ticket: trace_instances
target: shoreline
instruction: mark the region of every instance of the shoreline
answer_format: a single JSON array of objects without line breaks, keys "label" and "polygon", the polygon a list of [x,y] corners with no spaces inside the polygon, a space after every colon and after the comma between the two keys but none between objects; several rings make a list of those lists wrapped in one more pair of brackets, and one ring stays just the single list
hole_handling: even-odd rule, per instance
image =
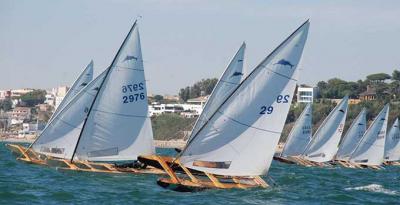
[{"label": "shoreline", "polygon": [[[186,144],[186,141],[184,140],[154,140],[154,146],[157,148],[171,148],[171,149],[175,148],[179,149],[183,149]],[[0,142],[11,143],[33,143],[34,141],[34,139],[21,138],[0,138]],[[282,150],[282,144],[279,144],[276,149],[275,153],[280,153]]]}]

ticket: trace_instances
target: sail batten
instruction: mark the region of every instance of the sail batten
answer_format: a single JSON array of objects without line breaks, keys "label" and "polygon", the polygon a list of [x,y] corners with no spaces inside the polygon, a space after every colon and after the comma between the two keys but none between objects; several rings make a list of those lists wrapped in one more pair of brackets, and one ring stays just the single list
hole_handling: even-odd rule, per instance
[{"label": "sail batten", "polygon": [[384,159],[384,153],[386,133],[387,126],[387,122],[389,111],[389,104],[386,104],[380,112],[367,130],[355,149],[350,158],[350,162],[355,163],[367,165],[381,165]]},{"label": "sail batten", "polygon": [[330,113],[317,130],[314,135],[312,140],[307,147],[303,155],[304,158],[310,161],[319,162],[326,162],[331,161],[334,157],[337,151],[340,140],[344,127],[348,106],[348,96],[345,96],[342,100]]},{"label": "sail batten", "polygon": [[258,65],[221,104],[206,123],[201,127],[181,155],[180,160],[186,167],[215,174],[238,176],[249,176],[265,174],[268,170],[286,118],[296,85],[294,81],[288,78],[297,79],[298,75],[297,70],[308,33],[309,22],[306,22],[291,35]]}]

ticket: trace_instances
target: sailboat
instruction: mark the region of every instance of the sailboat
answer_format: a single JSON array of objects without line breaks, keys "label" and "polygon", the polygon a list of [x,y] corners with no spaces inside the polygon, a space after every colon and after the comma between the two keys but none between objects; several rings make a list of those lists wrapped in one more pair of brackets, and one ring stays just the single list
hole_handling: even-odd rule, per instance
[{"label": "sailboat", "polygon": [[297,156],[302,154],[305,150],[312,138],[312,104],[308,103],[300,115],[298,119],[289,134],[286,142],[279,156],[273,158],[281,162],[288,163],[292,164],[293,162],[288,159],[289,156]]},{"label": "sailboat", "polygon": [[332,161],[338,149],[338,147],[344,127],[345,123],[348,106],[348,96],[345,96],[337,106],[333,109],[314,134],[313,138],[307,146],[304,152],[299,156],[289,157],[296,162],[301,165],[308,166],[327,166],[327,162]]},{"label": "sailboat", "polygon": [[384,159],[386,165],[400,165],[400,135],[399,122],[398,117],[393,124],[386,138],[385,149],[385,155]]},{"label": "sailboat", "polygon": [[[170,178],[160,178],[157,182],[160,186],[178,191],[189,191],[208,188],[219,188],[223,189],[236,188],[268,187],[268,184],[259,176],[267,173],[271,164],[274,153],[288,113],[298,77],[297,65],[299,64],[307,37],[309,26],[308,20],[302,25],[258,65],[233,91],[219,106],[199,130],[186,145],[174,161],[184,172],[184,176],[180,176],[175,173],[174,169],[167,165],[161,156],[156,156],[158,160]],[[199,175],[193,175],[192,171]]]},{"label": "sailboat", "polygon": [[348,130],[343,139],[340,145],[337,153],[335,159],[335,161],[344,162],[348,161],[351,155],[354,151],[357,145],[360,141],[364,134],[366,130],[366,122],[367,124],[366,117],[367,113],[366,108],[363,108],[359,114],[355,119]]},{"label": "sailboat", "polygon": [[388,117],[389,113],[389,105],[387,103],[377,116],[365,133],[355,150],[352,154],[349,160],[352,164],[375,169],[380,169],[380,165],[382,164],[384,159],[385,143],[387,124]]},{"label": "sailboat", "polygon": [[[30,151],[39,159],[43,159],[47,165],[56,163],[59,169],[100,172],[108,172],[117,173],[126,171],[133,172],[153,173],[153,171],[140,166],[136,161],[139,154],[154,154],[153,136],[150,119],[148,113],[146,85],[138,27],[135,21],[110,66],[76,95],[60,112],[49,125],[49,129],[45,130]],[[33,163],[37,160],[27,154],[22,159]],[[134,162],[130,164],[125,164],[121,167],[115,164],[127,162]]]},{"label": "sailboat", "polygon": [[[193,126],[191,133],[188,139],[188,143],[192,140],[193,136],[195,136],[201,127],[208,121],[212,114],[217,110],[219,105],[228,98],[237,87],[244,78],[243,70],[244,66],[244,61],[246,45],[243,41],[243,43],[239,49],[233,57],[228,65],[225,70],[220,77],[204,106],[203,110]],[[163,169],[160,163],[158,163],[158,156],[154,155],[147,156],[141,156],[139,160],[147,164],[158,168]],[[163,161],[169,166],[173,167],[177,167],[177,164],[174,163],[173,157],[163,156]],[[178,169],[178,171],[183,171],[182,169]],[[176,150],[180,152],[182,150]]]},{"label": "sailboat", "polygon": [[[74,97],[93,79],[93,59],[85,68],[74,82],[71,87],[66,94],[63,99],[54,112],[48,121],[44,130],[42,133],[46,131],[48,129],[50,129],[49,126],[58,114],[64,109],[67,104],[71,102]],[[37,141],[42,136],[38,136],[35,140],[28,148],[22,146],[18,144],[9,144],[7,145],[12,151],[20,156],[23,153],[30,149]]]}]

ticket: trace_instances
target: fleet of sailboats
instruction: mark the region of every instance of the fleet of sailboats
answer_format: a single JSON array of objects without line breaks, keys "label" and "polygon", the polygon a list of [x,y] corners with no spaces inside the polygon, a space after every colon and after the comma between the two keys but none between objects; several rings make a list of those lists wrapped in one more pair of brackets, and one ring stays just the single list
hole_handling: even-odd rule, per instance
[{"label": "fleet of sailboats", "polygon": [[40,136],[28,148],[18,144],[7,144],[8,148],[18,154],[20,160],[35,164],[55,166],[60,169],[69,170],[112,173],[146,173],[157,174],[166,173],[168,178],[159,178],[158,185],[178,191],[189,191],[208,188],[236,188],[269,187],[260,176],[268,174],[273,159],[288,163],[294,163],[306,166],[331,166],[337,164],[351,168],[370,168],[379,169],[381,165],[400,164],[400,131],[398,118],[393,124],[388,135],[386,133],[390,105],[386,104],[367,130],[367,109],[363,108],[359,114],[353,121],[343,138],[349,99],[346,95],[328,115],[313,135],[312,130],[312,103],[306,104],[303,110],[289,134],[281,153],[274,156],[293,97],[299,74],[299,65],[307,38],[310,24],[307,20],[253,69],[247,74],[244,70],[246,43],[242,44],[222,74],[196,122],[185,146],[175,157],[161,156],[155,152],[151,122],[148,112],[147,87],[145,78],[138,24],[135,21],[109,67],[93,80],[93,61],[84,69],[53,114]]}]

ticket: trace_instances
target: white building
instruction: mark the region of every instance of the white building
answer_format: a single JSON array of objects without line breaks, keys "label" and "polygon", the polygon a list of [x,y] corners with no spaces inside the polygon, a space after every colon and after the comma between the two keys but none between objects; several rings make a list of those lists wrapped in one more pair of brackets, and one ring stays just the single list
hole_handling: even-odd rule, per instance
[{"label": "white building", "polygon": [[53,91],[55,97],[54,100],[54,104],[56,110],[57,108],[60,104],[66,95],[69,89],[69,87],[67,86],[59,86],[61,87],[54,88]]},{"label": "white building", "polygon": [[317,87],[314,87],[306,85],[302,84],[304,85],[299,85],[297,91],[297,102],[300,103],[313,103],[313,101],[317,94]]}]

